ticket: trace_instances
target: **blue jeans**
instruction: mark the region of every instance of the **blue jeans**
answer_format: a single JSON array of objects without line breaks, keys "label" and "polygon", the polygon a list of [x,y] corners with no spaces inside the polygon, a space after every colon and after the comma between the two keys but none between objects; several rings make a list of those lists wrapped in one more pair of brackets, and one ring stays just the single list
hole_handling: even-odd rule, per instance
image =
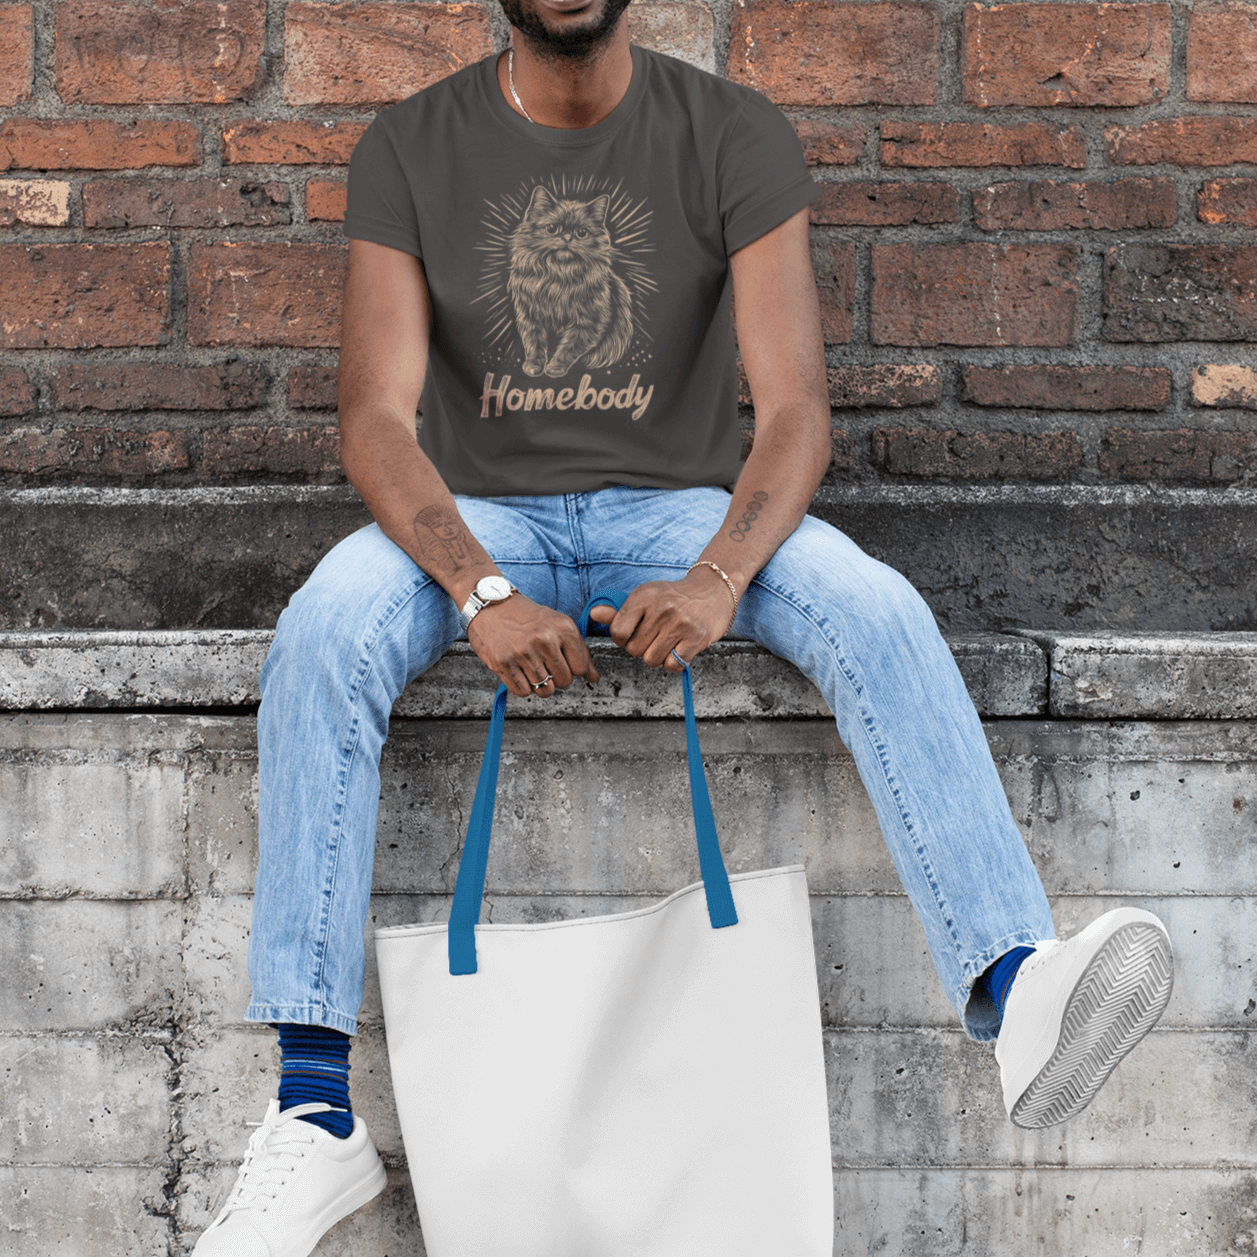
[{"label": "blue jeans", "polygon": [[[1046,897],[1010,811],[973,705],[928,607],[903,577],[866,555],[838,530],[808,516],[746,590],[731,631],[794,663],[821,691],[858,766],[900,877],[921,922],[939,978],[973,1039],[994,1039],[999,1020],[990,999],[973,993],[974,980],[1005,951],[1055,935]],[[363,935],[370,893],[379,795],[379,762],[393,703],[408,682],[433,665],[462,634],[453,600],[373,524],[345,539],[327,555],[282,615],[264,670],[258,728],[260,763],[260,858],[249,955],[251,1020],[316,1024],[354,1033],[365,977]],[[592,592],[603,587],[630,589],[646,581],[679,579],[720,527],[730,500],[723,489],[656,490],[621,487],[589,493],[534,497],[457,499],[464,520],[507,577],[527,596],[575,617]]]}]

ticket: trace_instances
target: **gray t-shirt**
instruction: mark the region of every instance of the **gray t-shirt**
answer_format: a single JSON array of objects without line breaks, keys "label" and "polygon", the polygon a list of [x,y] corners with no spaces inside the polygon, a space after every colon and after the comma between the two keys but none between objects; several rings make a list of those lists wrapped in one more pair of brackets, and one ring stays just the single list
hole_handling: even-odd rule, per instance
[{"label": "gray t-shirt", "polygon": [[668,57],[633,46],[633,79],[624,98],[606,119],[587,129],[555,129],[535,125],[513,112],[501,94],[492,55],[379,114],[355,149],[350,167],[345,235],[405,251],[422,259],[433,310],[419,442],[453,492],[484,496],[583,492],[614,485],[673,488],[733,484],[741,470],[729,255],[771,230],[818,196],[790,122],[762,95]]}]

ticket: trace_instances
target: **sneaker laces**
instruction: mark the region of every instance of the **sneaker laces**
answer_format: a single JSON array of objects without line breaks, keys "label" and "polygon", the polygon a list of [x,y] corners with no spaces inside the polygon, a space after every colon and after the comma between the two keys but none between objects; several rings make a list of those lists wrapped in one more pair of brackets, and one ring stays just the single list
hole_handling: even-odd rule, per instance
[{"label": "sneaker laces", "polygon": [[[317,1140],[316,1127],[295,1117],[297,1110],[289,1110],[274,1121],[252,1122],[247,1125],[258,1128],[251,1137],[234,1186],[223,1211],[223,1216],[238,1210],[256,1209],[263,1212],[295,1172]],[[313,1106],[301,1106],[302,1113]]]}]

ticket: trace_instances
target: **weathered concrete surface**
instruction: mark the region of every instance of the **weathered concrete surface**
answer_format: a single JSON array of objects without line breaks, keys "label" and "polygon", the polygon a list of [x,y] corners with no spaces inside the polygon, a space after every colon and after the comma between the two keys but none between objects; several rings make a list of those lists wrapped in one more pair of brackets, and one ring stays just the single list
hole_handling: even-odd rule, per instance
[{"label": "weathered concrete surface", "polygon": [[89,1171],[76,1166],[0,1166],[0,1232],[7,1257],[169,1257],[175,1228],[171,1201],[165,1196],[167,1167],[153,1168],[93,1166]]},{"label": "weathered concrete surface", "polygon": [[921,592],[946,631],[1030,629],[1076,631],[1104,628],[1179,632],[1257,629],[1257,494],[1250,490],[1226,491],[1011,486],[984,488],[821,488],[811,511],[844,530],[869,552],[904,573]]},{"label": "weathered concrete surface", "polygon": [[[0,632],[0,709],[26,710],[249,706],[259,703],[258,677],[273,635],[269,630],[222,630]],[[751,642],[721,641],[707,649],[696,666],[696,709],[700,717],[792,718],[830,714],[815,687],[795,669]],[[511,704],[512,717],[676,717],[683,712],[680,684],[673,675],[647,667],[608,640],[590,643],[604,679],[595,687],[580,681],[550,699]],[[967,633],[948,642],[981,715],[1024,716],[1046,712],[1046,661],[1038,645],[1023,637]],[[498,682],[466,643],[457,643],[434,667],[407,687],[395,706],[395,715],[418,718],[485,717]]]},{"label": "weathered concrete surface", "polygon": [[[992,1051],[964,1040],[934,980],[919,926],[903,896],[853,764],[828,717],[706,720],[701,732],[724,846],[734,870],[798,861],[808,865],[826,1037],[841,1253],[872,1252],[990,1257],[1036,1252],[1118,1257],[1133,1248],[1170,1257],[1241,1253],[1254,1226],[1255,1118],[1235,1097],[1252,1094],[1257,1003],[1257,722],[995,720],[985,728],[1018,821],[1043,874],[1062,933],[1121,901],[1145,905],[1167,920],[1177,947],[1176,990],[1164,1022],[1073,1125],[1037,1135],[1019,1133],[1004,1119]],[[14,1257],[56,1252],[183,1254],[217,1208],[276,1077],[274,1033],[241,1023],[256,833],[256,753],[253,718],[152,712],[14,713],[0,719],[0,941],[11,963],[0,992],[1,1186],[21,1183],[19,1199],[0,1201]],[[486,911],[499,921],[617,911],[696,879],[679,725],[645,718],[577,724],[563,718],[508,722]],[[395,719],[385,754],[371,927],[445,914],[486,729],[484,720]],[[353,1095],[392,1167],[386,1196],[334,1230],[318,1252],[369,1257],[422,1253],[391,1094],[374,968],[370,964],[362,1031],[354,1051]],[[58,1232],[45,1214],[52,1200],[73,1225]],[[96,1184],[103,1174],[126,1208],[115,1208]]]},{"label": "weathered concrete surface", "polygon": [[[869,1029],[827,1029],[824,1034],[834,1162],[846,1166],[1093,1166],[1173,1164],[1203,1168],[1251,1166],[1257,1121],[1249,1106],[1225,1103],[1225,1097],[1244,1094],[1255,1067],[1253,1033],[1221,1030],[1156,1031],[1125,1061],[1085,1113],[1067,1126],[1038,1132],[1023,1132],[1006,1121],[993,1049],[972,1043],[958,1029],[876,1027]],[[249,1134],[240,1114],[261,1111],[274,1087],[278,1057],[270,1030],[223,1028],[211,1036],[187,1035],[182,1082],[183,1153],[191,1163],[230,1163],[242,1154]],[[352,1076],[354,1108],[368,1124],[377,1147],[391,1165],[405,1163],[382,1032],[368,1028],[355,1039]]]},{"label": "weathered concrete surface", "polygon": [[[812,512],[847,532],[870,553],[904,573],[921,591],[947,632],[1118,629],[1204,631],[1257,629],[1257,490],[1197,490],[1172,488],[861,486],[826,486],[817,494]],[[0,628],[272,628],[282,607],[327,549],[369,518],[357,496],[344,487],[286,487],[184,490],[41,489],[0,491]]]},{"label": "weathered concrete surface", "polygon": [[195,628],[273,627],[287,600],[332,545],[371,519],[355,493],[344,489],[323,490],[290,486],[186,491],[82,489],[0,491],[0,534],[7,540],[0,559],[0,627]]},{"label": "weathered concrete surface", "polygon": [[184,911],[180,902],[162,898],[133,901],[72,899],[51,902],[28,900],[7,902],[0,913],[0,956],[4,956],[4,994],[0,1004],[0,1023],[6,1031],[95,1030],[124,1027],[131,1031],[166,1028],[171,1024],[182,998],[184,983],[183,957]]},{"label": "weathered concrete surface", "polygon": [[937,1170],[927,1174],[894,1168],[839,1171],[835,1176],[838,1221],[835,1254],[893,1254],[897,1257],[957,1257],[973,1253],[1020,1257],[1041,1253],[1046,1257],[1109,1257],[1135,1253],[1142,1257],[1238,1257],[1252,1249],[1257,1221],[1257,1179],[1250,1171],[1153,1168],[1139,1169],[1044,1168],[1033,1171],[994,1169]]},{"label": "weathered concrete surface", "polygon": [[117,1036],[32,1036],[0,1035],[0,1077],[4,1078],[0,1106],[6,1117],[0,1125],[0,1163],[155,1166],[163,1164],[169,1155],[173,1102],[170,1093],[175,1076],[167,1043],[157,1039]]},{"label": "weathered concrete surface", "polygon": [[[812,913],[823,1021],[834,1028],[921,1027],[953,1029],[956,1016],[937,983],[919,923],[903,894],[813,895]],[[1124,894],[1106,897],[1057,895],[1051,900],[1059,934],[1067,937],[1113,906],[1130,902],[1160,916],[1175,939],[1192,940],[1177,960],[1174,997],[1161,1024],[1176,1029],[1206,1026],[1246,1030],[1257,1028],[1257,901],[1253,896],[1142,896]],[[188,989],[184,1015],[209,1027],[241,1026],[250,989],[240,958],[246,950],[252,900],[248,895],[201,899],[191,911],[184,947]],[[531,922],[602,915],[648,906],[651,897],[544,894],[495,894],[486,901],[484,920]],[[372,901],[370,927],[447,920],[450,896],[375,895]],[[383,1022],[377,976],[371,965],[359,1024],[378,1028]]]},{"label": "weathered concrete surface", "polygon": [[183,893],[182,853],[168,839],[182,830],[182,766],[162,761],[161,753],[122,760],[87,746],[35,764],[25,758],[29,748],[20,744],[6,739],[0,757],[0,795],[7,819],[0,829],[0,895],[36,894],[50,897],[80,893],[119,898]]},{"label": "weathered concrete surface", "polygon": [[[1257,1221],[1257,1176],[1242,1170],[1065,1167],[932,1169],[860,1168],[835,1171],[836,1257],[892,1252],[897,1257],[959,1257],[963,1254],[998,1254],[1010,1257],[1042,1251],[1081,1257],[1114,1257],[1136,1251],[1143,1257],[1239,1257],[1251,1250]],[[413,1198],[405,1171],[393,1169],[384,1195],[334,1228],[317,1249],[318,1257],[355,1257],[379,1253],[394,1257],[424,1257]],[[229,1166],[183,1171],[179,1224],[193,1235],[212,1219],[215,1204],[229,1188],[233,1175]],[[47,1249],[19,1249],[14,1257],[41,1256]]]},{"label": "weathered concrete surface", "polygon": [[1250,719],[1257,715],[1257,632],[1198,634],[1132,633],[1111,631],[1085,634],[1029,633],[1050,655],[1050,714],[1064,718],[1221,719]]},{"label": "weathered concrete surface", "polygon": [[[256,852],[254,723],[251,718],[85,714],[0,717],[0,765],[6,821],[0,840],[0,896],[129,898],[251,891]],[[986,729],[1012,807],[1051,894],[1256,894],[1257,881],[1257,728],[1250,722],[1172,722],[1123,725],[999,720]],[[680,728],[656,722],[617,722],[614,746],[590,736],[576,750],[569,721],[507,722],[488,891],[660,895],[697,878]],[[830,721],[705,724],[702,739],[716,813],[731,870],[804,862],[814,894],[899,891],[899,883],[851,760]],[[378,893],[449,893],[483,748],[484,723],[396,721],[383,758],[375,885]],[[133,786],[127,809],[109,810],[107,790]],[[66,797],[83,800],[77,813],[57,808]],[[652,835],[649,842],[624,842],[624,832]],[[161,757],[160,771],[139,771]]]}]

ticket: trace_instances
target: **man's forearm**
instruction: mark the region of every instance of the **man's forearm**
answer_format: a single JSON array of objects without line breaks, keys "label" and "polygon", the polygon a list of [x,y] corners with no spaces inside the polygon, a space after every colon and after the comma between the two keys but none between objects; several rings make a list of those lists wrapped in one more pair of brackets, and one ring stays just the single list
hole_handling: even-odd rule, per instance
[{"label": "man's forearm", "polygon": [[448,592],[460,608],[480,578],[498,571],[492,559],[461,518],[452,494],[426,455],[418,447],[413,431],[396,416],[350,411],[341,415],[342,461],[347,477],[363,498],[382,531]]},{"label": "man's forearm", "polygon": [[829,419],[827,410],[822,418],[816,407],[801,406],[776,416],[757,437],[736,486],[723,526],[696,558],[713,562],[728,574],[740,596],[786,538],[800,525],[830,461]]}]

